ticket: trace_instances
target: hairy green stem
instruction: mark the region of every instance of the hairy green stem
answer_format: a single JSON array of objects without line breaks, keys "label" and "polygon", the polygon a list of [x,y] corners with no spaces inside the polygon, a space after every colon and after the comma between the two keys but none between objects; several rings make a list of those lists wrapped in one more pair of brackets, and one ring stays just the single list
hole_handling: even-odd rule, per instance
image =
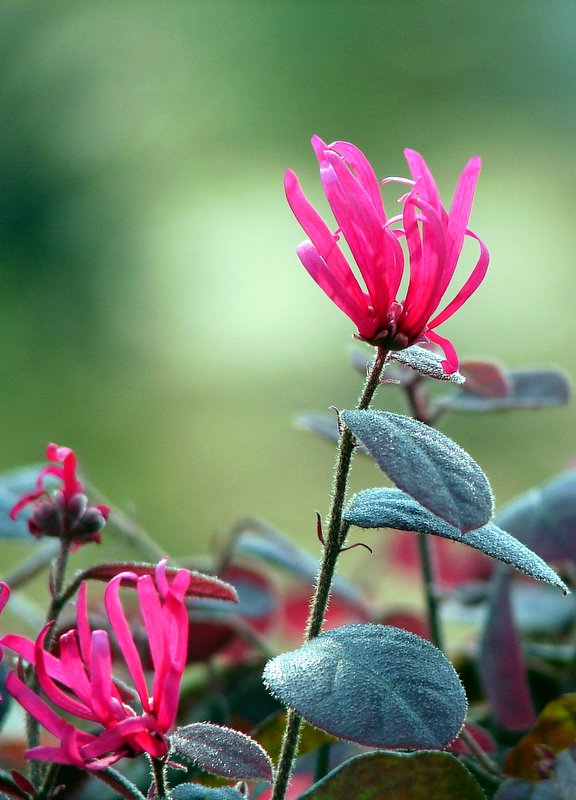
[{"label": "hairy green stem", "polygon": [[[348,428],[344,427],[340,434],[337,459],[328,528],[325,538],[323,555],[317,580],[305,633],[306,642],[320,634],[329,600],[331,587],[338,557],[341,551],[349,526],[342,523],[342,514],[355,441],[353,434]],[[301,717],[292,710],[288,710],[280,756],[277,767],[274,787],[271,800],[283,800],[286,792],[297,754],[302,721]],[[383,348],[378,348],[377,354],[367,378],[356,408],[363,411],[368,408],[378,386],[389,352]]]},{"label": "hairy green stem", "polygon": [[433,642],[440,650],[444,650],[443,634],[440,616],[440,609],[435,582],[435,574],[431,544],[430,540],[427,534],[417,534],[420,553],[420,558],[427,611],[427,614],[431,637]]},{"label": "hairy green stem", "polygon": [[169,788],[166,775],[166,758],[155,758],[150,756],[149,759],[156,795],[161,798],[169,798]]},{"label": "hairy green stem", "polygon": [[91,775],[109,786],[128,800],[146,800],[146,798],[134,784],[118,771],[110,767],[92,771]]}]

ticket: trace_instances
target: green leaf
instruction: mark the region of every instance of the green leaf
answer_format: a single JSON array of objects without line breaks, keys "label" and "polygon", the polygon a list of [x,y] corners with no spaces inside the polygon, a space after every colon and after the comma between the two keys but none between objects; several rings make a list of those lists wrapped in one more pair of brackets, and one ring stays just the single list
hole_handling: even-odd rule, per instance
[{"label": "green leaf", "polygon": [[374,488],[360,492],[352,497],[343,513],[343,519],[350,524],[363,528],[390,528],[434,535],[466,545],[482,552],[493,558],[510,565],[532,577],[561,588],[564,593],[568,593],[568,588],[555,572],[540,557],[511,535],[494,524],[490,523],[465,534],[433,514],[399,489],[389,488]]},{"label": "green leaf", "polygon": [[493,511],[493,495],[488,481],[482,470],[468,454],[448,437],[424,424],[405,416],[381,411],[345,411],[341,412],[340,417],[367,449],[383,471],[397,486],[434,514],[465,533],[481,527],[491,518]]},{"label": "green leaf", "polygon": [[218,776],[235,779],[272,781],[273,775],[272,762],[263,747],[252,738],[234,729],[205,722],[198,722],[177,728],[170,736],[170,741],[174,750],[188,759],[204,770]]},{"label": "green leaf", "polygon": [[442,366],[443,358],[431,351],[417,345],[414,345],[403,350],[390,352],[390,358],[426,377],[432,378],[443,381],[448,381],[457,384],[463,384],[466,379],[463,375],[458,372],[447,374]]},{"label": "green leaf", "polygon": [[439,752],[422,752],[411,754],[401,753],[374,752],[352,758],[334,770],[298,798],[298,800],[382,800],[386,798],[393,800],[466,800],[485,800],[485,796],[480,787],[467,769],[452,755]]},{"label": "green leaf", "polygon": [[452,742],[460,732],[466,712],[466,697],[457,673],[442,652],[425,640],[402,629],[374,624],[357,624],[335,628],[309,641],[295,651],[282,654],[269,661],[264,670],[264,681],[273,694],[313,725],[335,736],[365,745],[386,748],[441,748]]},{"label": "green leaf", "polygon": [[[245,800],[244,795],[234,788],[230,787],[211,788],[195,783],[183,783],[170,790],[170,800]],[[154,800],[166,800],[163,798],[154,798]]]}]

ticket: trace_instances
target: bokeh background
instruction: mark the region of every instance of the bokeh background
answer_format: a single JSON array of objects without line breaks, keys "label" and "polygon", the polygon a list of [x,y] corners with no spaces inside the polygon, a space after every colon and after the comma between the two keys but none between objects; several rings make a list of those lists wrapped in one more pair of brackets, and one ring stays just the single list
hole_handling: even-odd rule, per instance
[{"label": "bokeh background", "polygon": [[[347,362],[352,326],[306,275],[293,251],[303,236],[285,203],[281,179],[287,166],[295,169],[312,199],[321,200],[316,164],[309,143],[310,134],[353,141],[366,152],[381,177],[406,173],[401,150],[407,145],[424,153],[447,201],[467,157],[480,153],[484,164],[471,224],[492,250],[491,270],[481,290],[441,331],[453,339],[462,358],[488,355],[509,366],[553,364],[573,373],[576,146],[576,4],[570,0],[548,2],[383,2],[211,0],[95,0],[78,3],[6,0],[0,5],[0,371],[0,470],[41,459],[47,440],[75,447],[87,474],[104,493],[129,510],[174,555],[201,552],[240,516],[255,514],[314,548],[314,509],[326,512],[333,456],[331,447],[294,427],[299,411],[351,406],[362,382]],[[442,429],[470,451],[488,473],[500,502],[560,471],[574,457],[574,409],[446,419]],[[372,464],[358,464],[353,486],[374,485],[381,479]],[[401,408],[392,388],[380,396],[380,407]]]}]

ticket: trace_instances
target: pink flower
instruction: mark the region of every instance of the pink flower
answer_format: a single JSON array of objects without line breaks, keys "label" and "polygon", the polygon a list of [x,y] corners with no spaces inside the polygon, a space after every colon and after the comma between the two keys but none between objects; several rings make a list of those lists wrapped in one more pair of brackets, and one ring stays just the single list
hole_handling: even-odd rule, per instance
[{"label": "pink flower", "polygon": [[[456,312],[480,285],[488,268],[489,254],[483,242],[467,228],[481,162],[477,156],[470,159],[459,179],[449,212],[442,205],[435,182],[422,156],[412,150],[404,150],[412,179],[391,179],[408,185],[409,191],[401,200],[403,213],[391,218],[386,215],[377,178],[365,155],[351,143],[339,141],[328,145],[315,135],[312,144],[319,162],[321,182],[338,227],[334,234],[305,196],[294,173],[288,169],[285,178],[285,190],[290,207],[309,238],[297,248],[299,258],[311,276],[332,300],[357,326],[359,339],[387,349],[399,350],[419,342],[431,341],[441,346],[445,354],[444,369],[451,373],[458,368],[457,354],[451,342],[433,330]],[[453,277],[466,235],[475,238],[480,248],[479,258],[469,277],[453,299],[437,311]],[[347,243],[366,288],[362,287],[338,243],[342,235]],[[401,243],[402,238],[406,242],[409,276],[405,299],[397,300],[405,268],[405,256]]]},{"label": "pink flower", "polygon": [[[178,707],[181,678],[186,662],[188,642],[188,612],[184,601],[194,576],[185,569],[177,571],[170,581],[165,559],[158,564],[154,576],[127,571],[118,574],[108,582],[104,597],[107,616],[134,688],[130,697],[125,687],[117,683],[112,674],[111,646],[108,633],[103,630],[90,630],[86,602],[86,583],[82,584],[77,603],[77,627],[61,635],[57,643],[57,657],[43,646],[52,622],[45,626],[35,642],[19,635],[8,634],[0,639],[0,647],[9,648],[34,665],[39,685],[51,706],[23,682],[17,671],[9,672],[5,689],[60,742],[58,746],[39,746],[27,751],[25,757],[97,770],[107,766],[124,757],[146,753],[155,758],[164,756],[170,750],[167,734],[174,725]],[[147,635],[154,674],[150,688],[119,597],[121,583],[135,584],[142,619]],[[88,721],[90,732],[78,728],[62,716],[61,712]],[[101,726],[102,730],[94,733],[94,726]]]},{"label": "pink flower", "polygon": [[[88,505],[84,487],[77,476],[77,458],[72,449],[51,443],[46,448],[46,458],[54,463],[42,469],[38,477],[36,490],[26,495],[14,505],[10,512],[10,516],[13,520],[25,506],[32,504],[34,507],[28,522],[29,531],[37,537],[50,536],[72,541],[74,549],[87,542],[94,541],[100,543],[100,532],[110,514],[110,509],[104,505]],[[52,498],[44,486],[45,479],[51,475],[62,481],[62,486],[53,493]]]}]

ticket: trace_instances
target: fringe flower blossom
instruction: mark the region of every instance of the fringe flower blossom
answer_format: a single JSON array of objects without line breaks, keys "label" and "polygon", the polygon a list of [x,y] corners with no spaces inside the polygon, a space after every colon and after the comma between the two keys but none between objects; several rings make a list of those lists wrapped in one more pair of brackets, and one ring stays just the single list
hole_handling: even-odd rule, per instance
[{"label": "fringe flower blossom", "polygon": [[[436,184],[422,156],[413,150],[404,150],[412,178],[388,178],[408,185],[409,189],[402,199],[402,214],[389,218],[386,214],[377,177],[364,154],[351,143],[339,141],[328,145],[315,135],[311,140],[320,166],[321,182],[338,227],[334,234],[305,196],[294,173],[288,169],[285,178],[285,190],[290,207],[309,238],[297,248],[299,258],[311,276],[331,299],[358,327],[357,337],[373,345],[398,351],[423,340],[439,344],[445,353],[444,370],[454,372],[458,366],[458,358],[452,342],[436,333],[435,328],[454,314],[481,284],[488,266],[489,256],[484,243],[467,228],[481,163],[478,157],[471,158],[459,178],[450,210],[443,207]],[[437,311],[453,277],[466,235],[476,240],[481,248],[478,261],[461,289],[441,311]],[[338,243],[341,235],[347,243],[366,288],[362,287]],[[397,298],[405,269],[405,255],[400,241],[406,241],[409,274],[406,296],[401,302]]]},{"label": "fringe flower blossom", "polygon": [[[35,537],[50,536],[71,541],[74,548],[91,541],[100,542],[100,532],[110,514],[110,509],[104,505],[88,505],[84,487],[77,475],[77,457],[72,449],[51,443],[47,446],[46,457],[52,464],[43,468],[38,476],[36,490],[26,495],[14,505],[10,512],[10,517],[14,520],[24,507],[31,504],[33,509],[28,521],[29,530]],[[58,478],[63,484],[51,496],[43,484],[49,475]]]},{"label": "fringe flower blossom", "polygon": [[[118,574],[109,581],[105,590],[105,609],[118,646],[135,689],[129,698],[125,687],[120,688],[112,676],[112,659],[109,635],[103,630],[90,630],[86,598],[86,583],[82,584],[77,603],[77,627],[60,635],[55,656],[43,646],[52,623],[45,626],[35,642],[19,635],[8,634],[0,639],[0,647],[9,648],[34,665],[39,686],[51,705],[26,685],[16,671],[9,672],[5,688],[35,719],[60,741],[59,746],[38,746],[27,751],[25,757],[96,770],[108,766],[123,757],[147,753],[155,759],[163,756],[170,750],[167,735],[175,723],[181,679],[186,662],[189,624],[185,598],[195,577],[184,568],[169,577],[165,558],[157,565],[154,576],[127,571]],[[151,691],[119,597],[121,583],[128,583],[136,586],[142,620],[147,634],[154,673]],[[52,706],[89,722],[90,732],[79,729],[61,716]],[[101,732],[92,732],[94,724],[102,727]],[[204,576],[206,581],[221,582]]]}]

